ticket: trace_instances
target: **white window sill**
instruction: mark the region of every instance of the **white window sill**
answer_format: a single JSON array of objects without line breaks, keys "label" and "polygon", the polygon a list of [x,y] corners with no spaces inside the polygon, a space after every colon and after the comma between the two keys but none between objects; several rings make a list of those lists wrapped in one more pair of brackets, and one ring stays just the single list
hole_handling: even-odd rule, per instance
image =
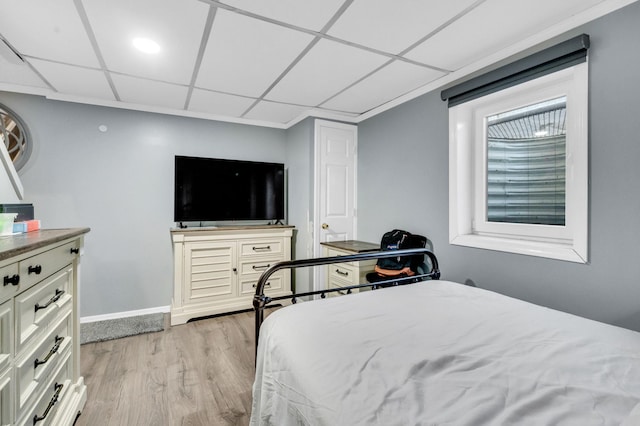
[{"label": "white window sill", "polygon": [[571,244],[565,244],[557,242],[549,242],[525,240],[472,234],[458,235],[449,240],[451,244],[470,247],[500,251],[532,256],[542,257],[579,263],[587,263],[586,248],[586,244],[582,247],[577,247]]}]

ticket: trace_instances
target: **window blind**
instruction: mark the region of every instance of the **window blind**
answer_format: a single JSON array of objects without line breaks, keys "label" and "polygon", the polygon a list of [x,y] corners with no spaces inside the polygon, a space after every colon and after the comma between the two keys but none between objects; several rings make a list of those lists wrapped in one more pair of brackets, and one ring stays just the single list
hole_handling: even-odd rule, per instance
[{"label": "window blind", "polygon": [[588,35],[583,34],[553,46],[484,74],[444,90],[441,93],[441,99],[448,102],[448,106],[451,107],[548,74],[555,72],[586,61],[590,40]]}]

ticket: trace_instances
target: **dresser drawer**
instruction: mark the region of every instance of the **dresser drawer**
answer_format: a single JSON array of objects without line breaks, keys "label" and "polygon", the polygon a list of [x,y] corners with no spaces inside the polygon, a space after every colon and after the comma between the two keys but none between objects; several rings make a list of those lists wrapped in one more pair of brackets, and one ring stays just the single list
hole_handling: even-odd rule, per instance
[{"label": "dresser drawer", "polygon": [[43,332],[56,317],[60,315],[63,310],[70,309],[72,302],[71,290],[73,281],[73,269],[71,266],[62,270],[35,286],[15,297],[16,344],[15,350],[17,355],[36,336]]},{"label": "dresser drawer", "polygon": [[284,240],[281,238],[265,239],[258,239],[251,241],[240,241],[240,256],[250,258],[255,257],[274,256],[281,260],[283,259],[284,249]]},{"label": "dresser drawer", "polygon": [[70,305],[67,314],[48,330],[46,336],[39,340],[39,345],[28,352],[16,362],[16,379],[17,411],[22,410],[44,384],[48,382],[52,374],[61,364],[65,354],[70,351],[72,339],[72,326],[71,309]]},{"label": "dresser drawer", "polygon": [[17,262],[0,268],[0,303],[4,302],[14,296],[18,292],[20,279],[19,274],[19,266]]},{"label": "dresser drawer", "polygon": [[241,275],[255,275],[259,276],[276,263],[281,260],[277,258],[270,258],[272,259],[260,260],[241,260],[239,264],[240,272]]},{"label": "dresser drawer", "polygon": [[72,262],[77,255],[78,245],[78,241],[73,241],[50,250],[20,261],[19,268],[20,284],[21,288],[27,288],[61,269]]},{"label": "dresser drawer", "polygon": [[72,364],[71,351],[67,351],[67,353],[63,354],[63,359],[53,377],[47,383],[44,388],[39,388],[37,397],[34,403],[30,403],[22,410],[17,412],[18,425],[23,426],[40,426],[55,425],[55,418],[59,408],[67,402],[67,395],[70,389],[71,385]]},{"label": "dresser drawer", "polygon": [[4,371],[10,364],[13,352],[12,350],[13,334],[13,302],[10,300],[0,305],[0,372]]},{"label": "dresser drawer", "polygon": [[332,281],[338,280],[349,284],[348,285],[358,284],[358,277],[359,271],[350,264],[346,263],[339,263],[337,264],[332,264],[328,265],[329,280]]},{"label": "dresser drawer", "polygon": [[[265,294],[269,294],[270,292],[282,290],[283,286],[283,279],[282,272],[275,272],[269,279],[265,285]],[[240,285],[242,295],[251,294],[255,294],[258,278],[254,278],[252,279],[246,279],[241,281],[241,287]]]},{"label": "dresser drawer", "polygon": [[13,401],[12,380],[11,371],[8,370],[4,373],[0,372],[0,425],[10,425],[14,424],[13,417]]}]

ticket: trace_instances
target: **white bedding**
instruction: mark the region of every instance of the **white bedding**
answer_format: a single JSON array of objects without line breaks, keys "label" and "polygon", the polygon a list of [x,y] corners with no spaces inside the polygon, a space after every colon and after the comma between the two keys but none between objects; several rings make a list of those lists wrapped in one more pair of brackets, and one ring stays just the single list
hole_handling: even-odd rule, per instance
[{"label": "white bedding", "polygon": [[534,305],[487,291],[445,281],[428,282],[291,305],[269,315],[261,329],[253,396],[251,425],[471,425],[605,425],[637,425],[640,402],[640,333],[607,325]]}]

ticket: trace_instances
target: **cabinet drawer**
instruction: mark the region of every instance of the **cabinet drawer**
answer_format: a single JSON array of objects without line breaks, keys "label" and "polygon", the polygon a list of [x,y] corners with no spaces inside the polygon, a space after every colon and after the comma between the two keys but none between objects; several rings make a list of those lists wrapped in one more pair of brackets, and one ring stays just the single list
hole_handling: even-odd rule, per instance
[{"label": "cabinet drawer", "polygon": [[329,281],[342,281],[350,285],[357,284],[358,276],[358,270],[349,264],[345,263],[338,264],[332,264],[328,265],[329,273]]},{"label": "cabinet drawer", "polygon": [[39,345],[20,358],[16,363],[16,385],[17,407],[18,411],[22,410],[27,402],[31,400],[37,392],[50,379],[52,374],[60,365],[65,354],[70,351],[72,338],[71,311],[69,306],[68,313],[49,330],[45,337],[41,338]]},{"label": "cabinet drawer", "polygon": [[[269,294],[270,292],[277,291],[281,290],[283,286],[283,278],[281,272],[277,272],[269,278],[265,287],[265,294]],[[241,283],[241,291],[240,289],[242,295],[251,294],[255,294],[258,278],[243,280]]]},{"label": "cabinet drawer", "polygon": [[55,425],[54,421],[59,408],[67,402],[67,395],[71,386],[71,379],[72,365],[71,352],[67,351],[61,364],[58,370],[44,388],[39,389],[39,393],[34,403],[27,406],[15,416],[19,419],[17,424],[21,426],[32,425],[38,426]]},{"label": "cabinet drawer", "polygon": [[0,425],[10,425],[14,424],[13,417],[13,399],[11,371],[7,370],[5,374],[0,374]]},{"label": "cabinet drawer", "polygon": [[[10,300],[0,305],[0,373],[9,366],[13,353],[12,349],[13,333],[13,318],[12,301]],[[6,423],[0,423],[1,425]]]},{"label": "cabinet drawer", "polygon": [[281,260],[277,258],[273,258],[265,260],[242,260],[239,265],[240,269],[240,274],[245,275],[255,275],[259,276],[269,268],[279,261]]},{"label": "cabinet drawer", "polygon": [[255,257],[274,256],[281,258],[284,252],[284,240],[281,238],[274,238],[272,239],[258,239],[251,241],[244,241],[240,242],[240,257]]},{"label": "cabinet drawer", "polygon": [[15,350],[17,354],[36,336],[42,332],[66,307],[71,307],[72,298],[71,291],[73,279],[73,267],[68,267],[48,278],[41,283],[20,294],[15,298],[16,346]]},{"label": "cabinet drawer", "polygon": [[73,241],[57,247],[24,260],[19,263],[20,287],[27,288],[61,269],[72,262],[77,255],[78,245],[78,241]]},{"label": "cabinet drawer", "polygon": [[19,271],[18,262],[0,268],[0,303],[14,296],[18,291],[19,286],[18,286],[20,278],[19,277]]}]

